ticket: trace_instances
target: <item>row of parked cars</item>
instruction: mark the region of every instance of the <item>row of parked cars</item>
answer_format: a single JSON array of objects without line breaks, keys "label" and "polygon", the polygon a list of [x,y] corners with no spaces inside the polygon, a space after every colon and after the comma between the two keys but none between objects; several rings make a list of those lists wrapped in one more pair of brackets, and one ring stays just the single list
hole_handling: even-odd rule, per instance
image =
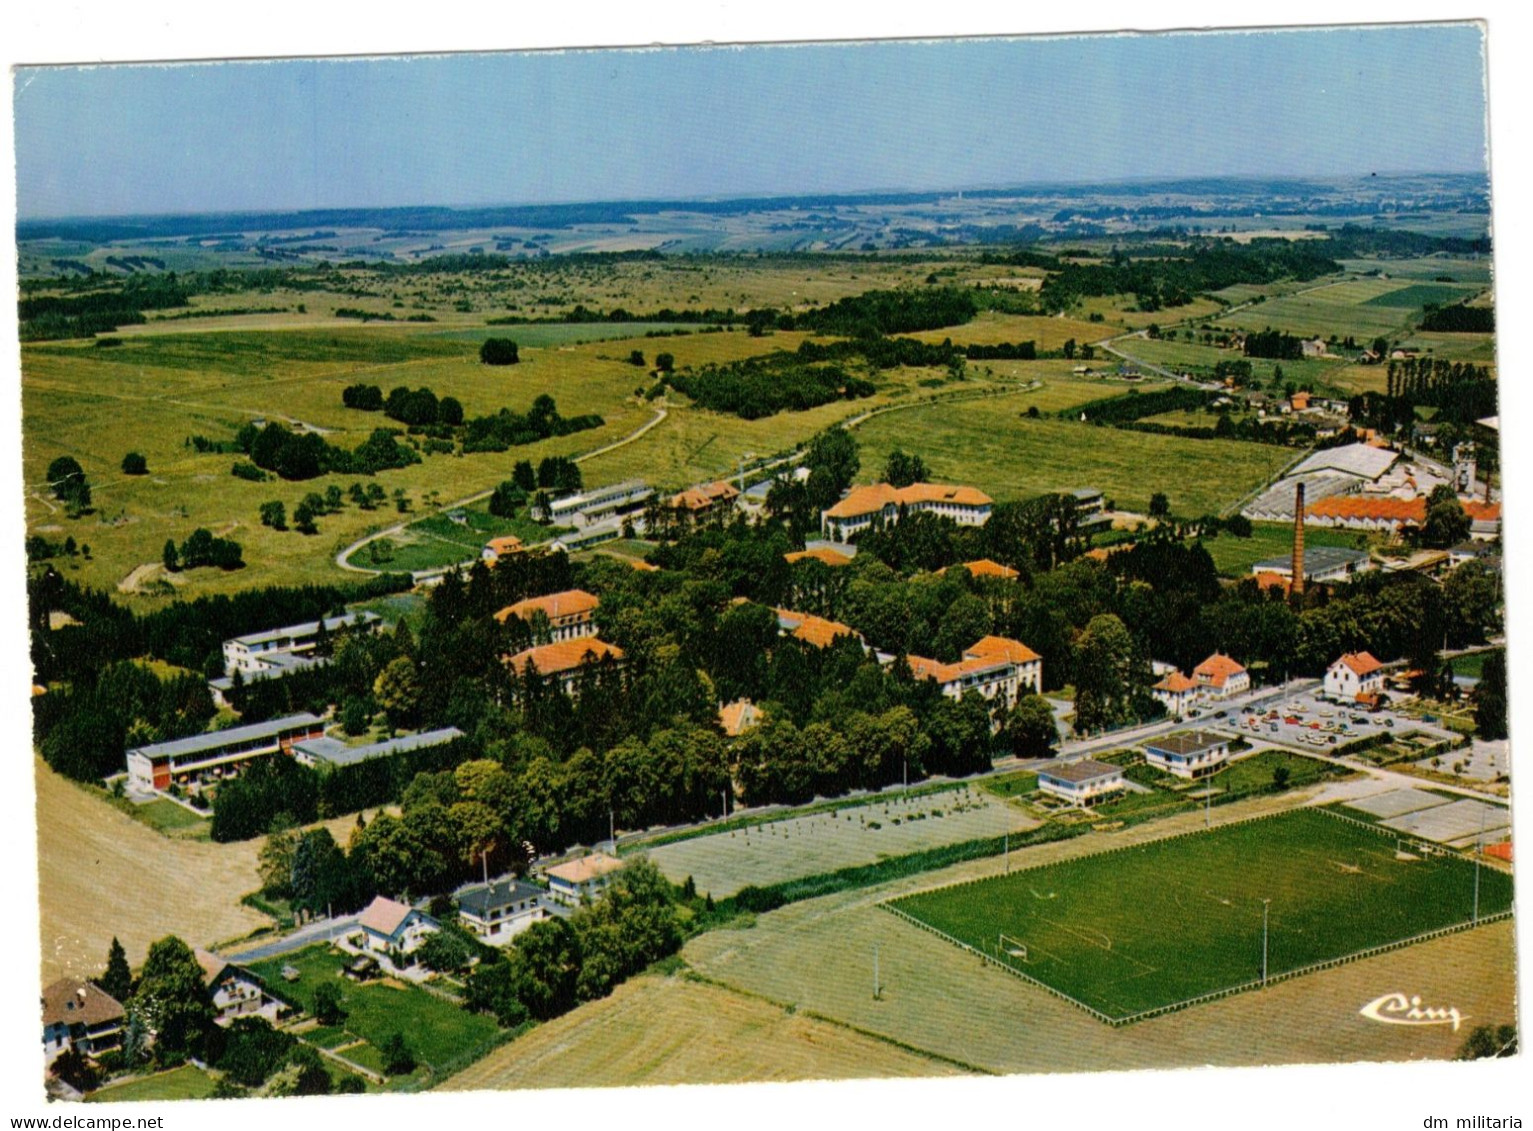
[{"label": "row of parked cars", "polygon": [[[1342,740],[1357,737],[1359,733],[1354,727],[1381,724],[1362,715],[1350,712],[1344,708],[1337,710],[1321,706],[1311,707],[1291,702],[1263,712],[1253,707],[1244,708],[1239,726],[1256,733],[1264,729],[1273,734],[1278,734],[1284,726],[1298,730],[1291,737],[1302,743],[1322,747],[1338,745]],[[1394,727],[1393,719],[1386,717],[1380,723],[1386,727]]]}]

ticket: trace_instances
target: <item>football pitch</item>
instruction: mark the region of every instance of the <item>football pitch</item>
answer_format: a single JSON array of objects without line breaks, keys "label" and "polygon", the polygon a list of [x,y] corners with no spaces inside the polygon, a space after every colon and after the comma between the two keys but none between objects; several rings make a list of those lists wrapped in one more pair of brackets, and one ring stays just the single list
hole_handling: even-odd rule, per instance
[{"label": "football pitch", "polygon": [[1477,883],[1480,918],[1506,911],[1513,905],[1511,876],[1457,856],[1423,855],[1407,842],[1405,856],[1398,855],[1396,838],[1321,813],[1297,812],[904,897],[888,906],[1117,1021],[1204,995],[1261,981],[1263,971],[1264,907],[1267,915],[1266,960],[1269,978],[1472,920]]}]

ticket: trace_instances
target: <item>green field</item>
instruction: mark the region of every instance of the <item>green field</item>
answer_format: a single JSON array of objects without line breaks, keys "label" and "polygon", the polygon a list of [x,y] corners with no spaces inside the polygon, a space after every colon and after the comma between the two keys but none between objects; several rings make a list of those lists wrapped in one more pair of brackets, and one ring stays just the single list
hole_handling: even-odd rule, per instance
[{"label": "green field", "polygon": [[1345,772],[1343,768],[1313,758],[1274,749],[1269,749],[1232,762],[1212,780],[1212,784],[1230,792],[1244,792],[1273,785],[1273,772],[1280,768],[1288,770],[1287,786],[1291,788],[1307,784]]},{"label": "green field", "polygon": [[1037,774],[1030,771],[1018,771],[1018,772],[985,778],[980,784],[984,790],[996,796],[1007,798],[1017,797],[1035,792],[1037,788]]},{"label": "green field", "polygon": [[[1267,972],[1276,975],[1470,920],[1476,868],[1460,856],[1396,860],[1394,840],[1326,814],[1303,810],[897,899],[891,906],[984,953],[996,955],[1001,933],[1026,945],[1026,960],[1001,950],[1001,961],[1115,1019],[1261,980],[1264,899],[1270,900]],[[1513,884],[1504,872],[1479,869],[1479,911],[1482,916],[1510,909]]]},{"label": "green field", "polygon": [[1442,295],[1466,296],[1474,292],[1472,287],[1433,286],[1396,279],[1376,278],[1350,278],[1264,301],[1217,319],[1216,325],[1258,330],[1269,327],[1293,334],[1365,338],[1400,333],[1419,318],[1423,302],[1442,301]]},{"label": "green field", "polygon": [[1192,440],[1026,416],[1026,393],[892,413],[874,418],[858,429],[864,469],[880,468],[895,447],[921,455],[937,481],[973,484],[1002,502],[1078,487],[1100,488],[1123,509],[1144,511],[1153,492],[1165,491],[1176,514],[1217,513],[1267,481],[1295,457],[1291,449],[1238,441]]},{"label": "green field", "polygon": [[[390,1033],[401,1032],[419,1063],[434,1070],[480,1047],[488,1047],[499,1031],[494,1021],[483,1015],[470,1013],[415,986],[398,988],[381,981],[358,985],[338,977],[346,957],[321,944],[300,952],[250,964],[251,970],[274,986],[281,986],[283,995],[311,1012],[314,990],[328,980],[341,987],[345,1030],[377,1047]],[[299,981],[288,983],[281,978],[282,966],[292,964],[302,973]],[[366,1053],[356,1058],[349,1051],[342,1054],[370,1067]]]},{"label": "green field", "polygon": [[87,1097],[92,1102],[152,1102],[169,1100],[204,1099],[212,1093],[215,1083],[208,1074],[190,1064],[151,1077],[132,1079],[103,1088]]},{"label": "green field", "polygon": [[1471,653],[1466,655],[1453,657],[1451,661],[1455,675],[1466,676],[1477,680],[1482,677],[1484,662],[1492,653],[1500,649],[1490,649],[1485,651]]},{"label": "green field", "polygon": [[[1225,577],[1239,578],[1249,575],[1254,564],[1267,559],[1290,557],[1293,543],[1293,527],[1287,523],[1255,522],[1251,538],[1238,538],[1227,533],[1203,540],[1203,544],[1210,554],[1219,573]],[[1370,537],[1366,534],[1330,528],[1306,526],[1305,541],[1307,546],[1332,546],[1366,551],[1370,544]]]}]

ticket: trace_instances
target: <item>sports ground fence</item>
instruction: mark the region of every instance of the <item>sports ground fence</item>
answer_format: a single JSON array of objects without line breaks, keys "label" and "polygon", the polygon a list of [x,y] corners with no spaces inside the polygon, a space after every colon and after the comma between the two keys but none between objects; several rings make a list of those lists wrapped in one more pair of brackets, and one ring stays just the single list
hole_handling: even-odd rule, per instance
[{"label": "sports ground fence", "polygon": [[[1017,968],[1014,964],[963,941],[923,921],[894,905],[895,901],[879,902],[878,907],[1083,1011],[1110,1027],[1119,1027],[1249,991],[1260,989],[1267,985],[1330,969],[1512,917],[1511,908],[1324,960],[1152,1008],[1118,1016],[1110,1015]],[[1167,837],[1154,843],[1204,835],[1226,828],[1289,816],[1295,811],[1316,812],[1371,831],[1380,836],[1402,843],[1409,842],[1424,855],[1459,855],[1456,851],[1400,834],[1390,829],[1318,807],[1252,816],[1227,822],[1214,829],[1197,829]],[[988,882],[996,878],[989,875],[929,890],[945,891]],[[1131,851],[1144,846],[1137,844],[1120,846],[1077,858],[1085,859]],[[1022,874],[1056,866],[1059,862],[1048,862],[1021,868],[1005,874]]]}]

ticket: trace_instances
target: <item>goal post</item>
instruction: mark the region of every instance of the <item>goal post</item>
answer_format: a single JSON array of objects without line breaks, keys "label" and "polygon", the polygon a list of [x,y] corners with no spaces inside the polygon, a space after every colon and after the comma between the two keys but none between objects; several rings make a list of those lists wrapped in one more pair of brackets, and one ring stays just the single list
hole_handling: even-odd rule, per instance
[{"label": "goal post", "polygon": [[1015,938],[1004,933],[998,933],[997,956],[1019,959],[1024,963],[1028,961],[1028,952],[1027,945],[1019,939]]}]

